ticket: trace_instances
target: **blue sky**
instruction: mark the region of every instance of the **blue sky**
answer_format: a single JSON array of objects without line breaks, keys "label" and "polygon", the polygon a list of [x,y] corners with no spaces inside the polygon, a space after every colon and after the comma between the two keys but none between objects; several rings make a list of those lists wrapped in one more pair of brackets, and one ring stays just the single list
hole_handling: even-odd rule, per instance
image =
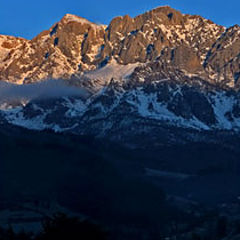
[{"label": "blue sky", "polygon": [[133,17],[158,6],[168,5],[185,13],[202,15],[202,16],[212,20],[217,23],[222,25],[229,26],[236,24],[240,24],[240,16],[239,12],[240,4],[240,0],[231,0],[227,1],[221,0],[170,0],[166,1],[148,0],[122,0],[118,1],[114,0],[56,0],[42,0],[38,1],[26,0],[1,0],[0,15],[0,34],[4,34],[24,37],[30,39],[43,30],[47,29],[56,22],[60,20],[66,13],[70,13],[87,18],[89,20],[98,23],[108,24],[113,17],[121,15],[128,14]]}]

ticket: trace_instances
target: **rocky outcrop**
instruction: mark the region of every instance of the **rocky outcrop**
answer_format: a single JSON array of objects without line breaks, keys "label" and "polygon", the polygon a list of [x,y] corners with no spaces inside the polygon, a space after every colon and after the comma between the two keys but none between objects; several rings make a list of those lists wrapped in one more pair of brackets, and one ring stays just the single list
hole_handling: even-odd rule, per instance
[{"label": "rocky outcrop", "polygon": [[204,63],[205,69],[210,73],[210,77],[215,81],[224,83],[231,87],[239,86],[240,70],[240,28],[237,24],[235,26],[228,28],[224,34],[216,41],[210,50]]}]

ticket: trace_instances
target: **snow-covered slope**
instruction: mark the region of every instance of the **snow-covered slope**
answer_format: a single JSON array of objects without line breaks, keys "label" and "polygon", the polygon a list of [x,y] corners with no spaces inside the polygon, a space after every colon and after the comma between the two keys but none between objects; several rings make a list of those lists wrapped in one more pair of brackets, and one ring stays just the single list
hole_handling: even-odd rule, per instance
[{"label": "snow-covered slope", "polygon": [[106,87],[89,97],[84,97],[81,94],[81,89],[74,91],[79,91],[79,94],[67,94],[53,98],[34,98],[27,103],[9,107],[1,110],[1,114],[9,123],[31,129],[42,130],[47,129],[51,129],[57,132],[65,132],[83,135],[92,135],[103,138],[107,138],[126,143],[132,139],[137,143],[140,139],[156,139],[156,144],[167,141],[168,143],[175,142],[195,141],[207,134],[221,131],[232,132],[240,132],[240,96],[238,92],[231,92],[215,88],[210,91],[206,90],[207,86],[192,86],[188,84],[180,84],[169,79],[156,80],[151,82],[143,81],[133,83],[132,78],[130,77],[124,81],[121,81],[112,79]]}]

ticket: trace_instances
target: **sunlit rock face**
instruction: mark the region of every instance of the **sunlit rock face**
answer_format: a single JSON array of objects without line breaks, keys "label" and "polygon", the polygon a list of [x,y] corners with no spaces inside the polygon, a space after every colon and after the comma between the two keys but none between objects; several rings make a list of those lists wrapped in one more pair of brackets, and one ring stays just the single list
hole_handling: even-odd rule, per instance
[{"label": "sunlit rock face", "polygon": [[4,54],[1,54],[1,79],[16,83],[26,83],[33,82],[44,79],[55,78],[61,78],[68,79],[75,72],[94,69],[96,64],[95,56],[98,55],[104,40],[104,27],[92,23],[82,18],[68,14],[61,19],[61,21],[55,24],[48,30],[41,33],[30,41],[22,39],[7,38],[6,40],[2,42],[1,51],[4,53],[5,47],[9,51]]},{"label": "sunlit rock face", "polygon": [[68,13],[48,30],[44,31],[31,40],[5,36],[0,36],[0,79],[20,84],[34,82],[45,79],[56,78],[70,79],[75,78],[85,72],[100,68],[108,64],[114,59],[118,64],[122,65],[160,61],[162,69],[167,65],[173,65],[176,69],[183,70],[190,74],[196,74],[202,77],[207,81],[230,87],[238,86],[239,72],[239,54],[240,50],[239,37],[239,25],[226,29],[200,16],[184,14],[167,6],[154,9],[133,18],[127,15],[114,18],[108,26],[94,24],[83,18]]}]

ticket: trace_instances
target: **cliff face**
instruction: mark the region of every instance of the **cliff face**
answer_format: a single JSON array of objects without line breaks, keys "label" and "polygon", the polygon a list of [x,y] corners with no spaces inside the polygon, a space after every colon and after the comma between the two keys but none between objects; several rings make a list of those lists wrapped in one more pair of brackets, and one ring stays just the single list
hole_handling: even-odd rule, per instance
[{"label": "cliff face", "polygon": [[183,14],[169,7],[160,7],[133,18],[127,16],[113,18],[108,27],[94,24],[82,18],[68,14],[48,30],[41,33],[30,41],[23,39],[5,36],[0,36],[0,79],[16,83],[27,83],[52,78],[59,78],[68,79],[80,76],[84,72],[103,67],[114,59],[121,65],[126,65],[132,63],[139,63],[160,62],[161,70],[171,65],[178,70],[182,70],[187,73],[197,75],[211,83],[223,85],[227,87],[234,87],[238,85],[239,71],[239,61],[240,45],[239,41],[240,27],[236,26],[227,29],[199,16]]},{"label": "cliff face", "polygon": [[225,29],[199,16],[185,15],[169,7],[161,7],[136,17],[133,19],[128,16],[115,18],[110,24],[107,31],[108,40],[118,47],[114,48],[115,52],[119,57],[119,62],[126,64],[131,62],[140,61],[144,62],[147,60],[153,60],[160,55],[162,50],[165,48],[175,48],[182,45],[185,45],[191,48],[193,52],[197,54],[200,59],[198,60],[204,59],[206,54],[207,48],[211,46],[222,33]]}]

